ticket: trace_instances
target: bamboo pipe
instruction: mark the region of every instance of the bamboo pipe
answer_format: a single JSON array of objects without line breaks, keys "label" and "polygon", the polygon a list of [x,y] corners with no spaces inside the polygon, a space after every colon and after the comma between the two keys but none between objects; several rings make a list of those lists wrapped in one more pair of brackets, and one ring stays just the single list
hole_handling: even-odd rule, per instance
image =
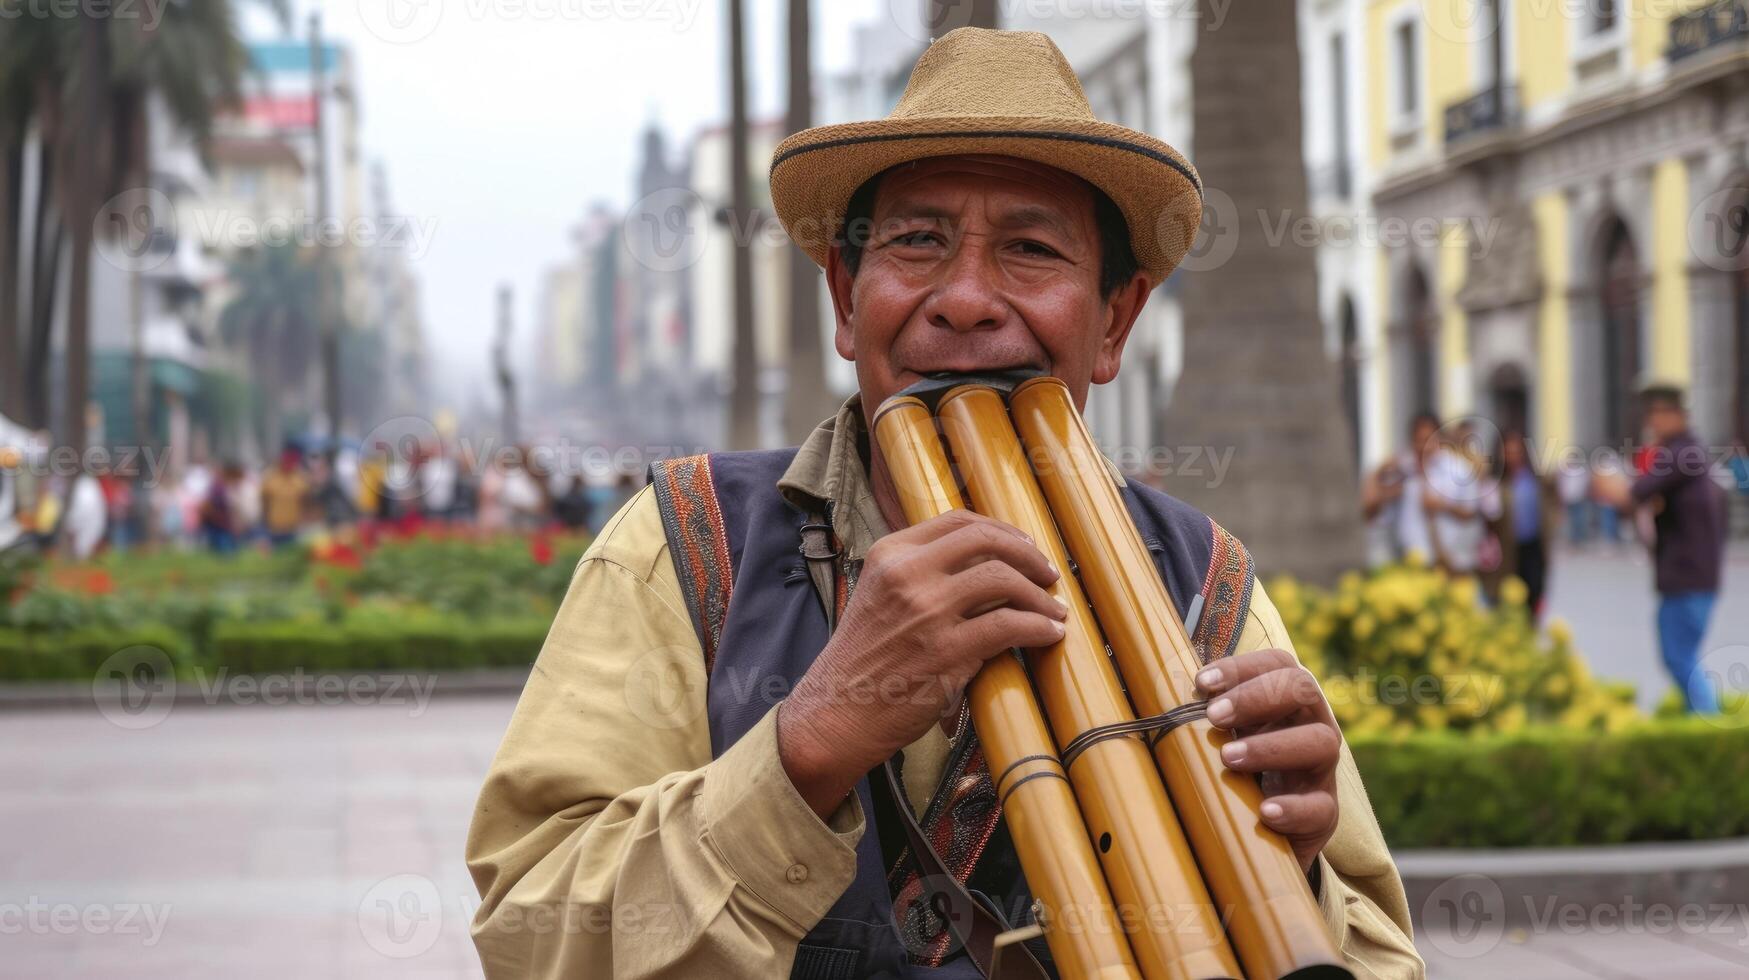
[{"label": "bamboo pipe", "polygon": [[[1201,980],[1242,976],[1148,748],[1135,737],[1119,737],[1096,742],[1069,766],[1069,777],[1084,820],[1098,847],[1108,883],[1119,904],[1138,963],[1148,980]],[[1001,395],[993,387],[972,383],[951,389],[937,404],[937,413],[975,510],[1024,530],[1059,569],[1070,570],[1069,557],[1047,504],[1027,464]],[[1027,652],[1028,663],[1060,750],[1088,729],[1135,719],[1076,577],[1065,573],[1051,589],[1071,609],[1063,641]]]},{"label": "bamboo pipe", "polygon": [[[1010,414],[1054,513],[1137,712],[1153,716],[1199,698],[1193,679],[1202,663],[1098,449],[1060,379],[1041,376],[1018,385],[1009,397]],[[1285,838],[1263,825],[1259,813],[1263,795],[1255,777],[1227,769],[1219,754],[1231,735],[1200,719],[1175,729],[1155,744],[1154,753],[1209,889],[1228,915],[1227,930],[1247,976],[1255,980],[1278,978],[1350,978],[1299,863]]]},{"label": "bamboo pipe", "polygon": [[[1055,747],[1018,658],[1002,653],[986,662],[968,685],[966,694],[972,720],[1002,802],[1003,815],[1040,913],[1047,944],[1061,976],[1069,980],[1139,980],[1140,976],[1071,789],[1056,758]],[[872,429],[908,521],[914,524],[964,506],[927,406],[913,396],[892,397],[877,410]]]}]

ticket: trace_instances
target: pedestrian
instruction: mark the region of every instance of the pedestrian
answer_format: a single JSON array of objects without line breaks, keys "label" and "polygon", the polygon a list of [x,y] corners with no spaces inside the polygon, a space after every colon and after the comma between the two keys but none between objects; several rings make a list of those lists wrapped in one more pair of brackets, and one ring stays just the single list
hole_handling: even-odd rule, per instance
[{"label": "pedestrian", "polygon": [[245,478],[243,467],[234,461],[226,461],[216,476],[209,480],[199,511],[199,528],[210,550],[216,554],[227,555],[236,552],[243,527],[237,505]]},{"label": "pedestrian", "polygon": [[261,483],[260,496],[264,530],[271,548],[282,549],[294,544],[307,516],[310,502],[311,484],[304,471],[301,452],[294,446],[288,444],[281,452],[276,466],[265,474]]},{"label": "pedestrian", "polygon": [[[1202,207],[1200,178],[1177,152],[1152,136],[1096,119],[1065,57],[1044,34],[959,28],[928,45],[890,118],[808,130],[783,141],[768,172],[775,216],[826,274],[839,350],[854,363],[859,390],[797,448],[668,459],[596,539],[578,567],[481,791],[466,856],[481,896],[472,931],[487,978],[542,976],[830,977],[987,976],[988,958],[949,928],[993,936],[1007,925],[990,907],[1035,914],[995,787],[959,694],[986,659],[1057,642],[1067,610],[1050,593],[1059,571],[1014,527],[961,509],[910,525],[883,459],[868,450],[868,418],[890,396],[935,371],[1049,370],[1082,406],[1092,385],[1116,378],[1126,337],[1156,288],[1188,250]],[[1283,833],[1353,973],[1388,980],[1423,977],[1401,883],[1326,700],[1288,649],[1284,626],[1240,542],[1188,505],[1133,481],[1121,492],[1165,551],[1155,569],[1183,612],[1208,580],[1223,598],[1201,608],[1202,635],[1221,637],[1200,680],[1213,708],[1222,727],[1268,723],[1268,756],[1229,757],[1234,780],[1263,772],[1262,825]],[[681,928],[529,929],[543,911],[656,907]],[[831,550],[811,576],[796,558],[804,540]],[[1009,962],[1042,976],[1033,944],[1015,945]],[[860,677],[920,697],[865,697]],[[939,862],[899,846],[906,841],[940,843]]]},{"label": "pedestrian", "polygon": [[1719,692],[1699,661],[1702,644],[1720,588],[1728,517],[1726,494],[1713,478],[1709,453],[1691,430],[1682,386],[1660,382],[1643,387],[1641,397],[1648,448],[1641,473],[1630,481],[1625,476],[1599,473],[1593,492],[1601,504],[1625,511],[1643,507],[1651,511],[1656,590],[1660,597],[1657,628],[1663,661],[1692,713],[1715,714],[1719,709]]},{"label": "pedestrian", "polygon": [[1363,484],[1362,511],[1367,520],[1384,519],[1390,529],[1397,559],[1419,558],[1456,575],[1474,575],[1480,563],[1485,520],[1495,517],[1498,504],[1474,462],[1440,437],[1441,420],[1431,412],[1420,412],[1411,419],[1408,446],[1373,472]]},{"label": "pedestrian", "polygon": [[576,532],[584,530],[588,527],[591,508],[591,501],[583,475],[575,473],[564,477],[564,489],[554,497],[552,506],[554,519],[565,531]]},{"label": "pedestrian", "polygon": [[1539,473],[1522,431],[1508,430],[1502,437],[1500,448],[1501,471],[1498,478],[1499,514],[1491,523],[1494,535],[1500,544],[1501,559],[1497,581],[1516,575],[1526,586],[1526,602],[1534,622],[1541,616],[1546,589],[1552,542],[1557,528],[1561,507],[1555,481]]}]

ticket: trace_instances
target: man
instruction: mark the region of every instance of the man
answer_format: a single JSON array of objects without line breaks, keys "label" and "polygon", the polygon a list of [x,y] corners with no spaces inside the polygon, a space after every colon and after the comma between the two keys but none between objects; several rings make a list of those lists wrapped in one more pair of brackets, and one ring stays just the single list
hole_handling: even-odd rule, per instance
[{"label": "man", "polygon": [[[933,372],[1036,368],[1064,379],[1079,405],[1091,384],[1115,378],[1128,334],[1151,291],[1187,251],[1201,208],[1196,173],[1169,147],[1146,135],[1096,121],[1061,53],[1041,34],[958,29],[929,47],[889,120],[809,129],[778,146],[771,175],[773,205],[794,240],[824,267],[836,314],[835,349],[855,364],[860,392],[795,451],[714,454],[670,463],[604,528],[581,562],[482,792],[467,851],[482,898],[473,931],[488,976],[865,977],[982,975],[933,903],[977,891],[1018,922],[1030,907],[988,771],[960,703],[963,686],[988,657],[1056,642],[1065,613],[1044,590],[1059,574],[1016,529],[963,510],[909,527],[865,421],[884,398]],[[1186,505],[1134,485],[1127,503],[1163,548],[1164,577],[1182,610],[1210,572],[1253,598],[1201,619],[1224,630],[1220,658],[1201,677],[1213,723],[1245,733],[1227,764],[1265,780],[1264,821],[1290,841],[1337,944],[1360,977],[1421,977],[1402,888],[1328,706],[1292,653],[1278,613],[1248,575],[1243,548]],[[916,828],[946,870],[929,876],[905,843]],[[897,791],[866,775],[894,758],[900,762]],[[830,547],[796,550],[829,524]]]},{"label": "man", "polygon": [[306,518],[310,492],[310,483],[304,472],[302,454],[295,446],[288,445],[282,450],[275,468],[268,471],[263,477],[260,492],[264,528],[271,546],[276,549],[286,548],[294,544]]},{"label": "man", "polygon": [[1593,491],[1602,504],[1627,512],[1646,505],[1653,511],[1655,586],[1660,598],[1657,622],[1662,658],[1692,713],[1715,714],[1719,709],[1717,690],[1700,666],[1700,649],[1719,590],[1728,520],[1724,491],[1712,480],[1710,455],[1690,429],[1681,386],[1656,381],[1641,389],[1644,425],[1650,444],[1641,474],[1631,482],[1621,474],[1598,473]]},{"label": "man", "polygon": [[1419,412],[1410,420],[1409,445],[1398,457],[1386,461],[1366,480],[1362,494],[1362,515],[1370,521],[1385,513],[1399,560],[1412,554],[1456,574],[1471,574],[1477,570],[1484,518],[1497,518],[1497,505],[1474,465],[1440,438],[1441,420],[1431,412]]}]

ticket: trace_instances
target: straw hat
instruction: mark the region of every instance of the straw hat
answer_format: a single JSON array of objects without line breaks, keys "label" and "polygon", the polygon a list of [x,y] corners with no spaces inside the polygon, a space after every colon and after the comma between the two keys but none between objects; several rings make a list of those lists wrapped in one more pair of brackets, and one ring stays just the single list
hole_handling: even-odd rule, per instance
[{"label": "straw hat", "polygon": [[839,234],[850,197],[862,183],[892,166],[922,158],[969,154],[996,154],[1040,162],[1079,176],[1108,195],[1125,214],[1138,264],[1156,286],[1181,260],[1195,239],[1202,208],[1200,180],[1194,168],[1171,146],[1147,134],[1098,120],[1069,64],[1054,43],[1042,33],[959,28],[934,41],[919,58],[902,98],[887,119],[815,127],[788,137],[775,149],[769,179],[774,209],[793,241],[823,267],[831,244]]}]

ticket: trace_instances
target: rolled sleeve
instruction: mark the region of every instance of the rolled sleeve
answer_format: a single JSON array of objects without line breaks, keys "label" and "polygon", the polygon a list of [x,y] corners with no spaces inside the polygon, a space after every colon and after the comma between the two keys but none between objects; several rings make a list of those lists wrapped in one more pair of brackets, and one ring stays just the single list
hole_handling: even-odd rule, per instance
[{"label": "rolled sleeve", "polygon": [[741,885],[791,922],[801,934],[814,926],[850,884],[856,871],[856,845],[866,826],[859,800],[853,793],[823,822],[798,793],[782,765],[778,747],[776,720],[780,704],[706,770],[700,804],[703,834]]}]

